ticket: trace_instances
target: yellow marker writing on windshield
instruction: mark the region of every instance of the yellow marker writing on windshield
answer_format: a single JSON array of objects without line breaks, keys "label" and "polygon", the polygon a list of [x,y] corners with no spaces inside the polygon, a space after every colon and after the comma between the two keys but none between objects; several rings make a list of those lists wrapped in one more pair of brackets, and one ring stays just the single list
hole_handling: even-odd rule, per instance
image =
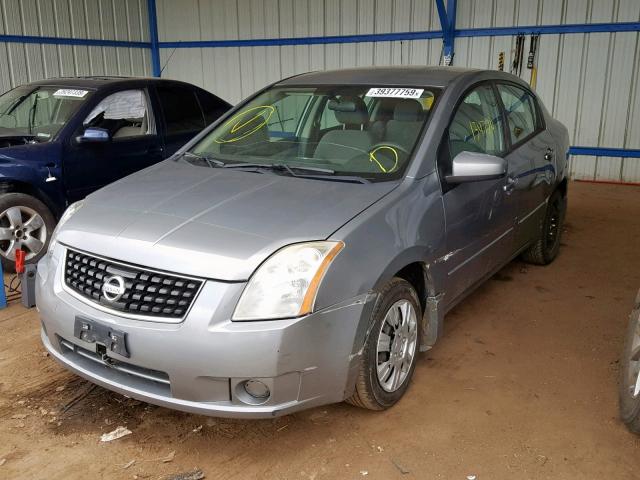
[{"label": "yellow marker writing on windshield", "polygon": [[[386,173],[390,173],[394,171],[397,167],[399,159],[397,150],[391,146],[383,145],[376,148],[369,153],[369,159],[371,162],[375,162],[382,172]],[[382,164],[376,157],[375,154],[381,150],[389,150],[393,153],[394,159],[394,164],[392,168],[387,170]]]},{"label": "yellow marker writing on windshield", "polygon": [[[275,111],[275,107],[268,105],[263,105],[250,108],[235,115],[223,125],[226,127],[231,126],[228,132],[230,134],[237,134],[237,136],[233,136],[224,139],[219,137],[213,140],[217,143],[229,143],[238,141],[251,135],[267,125],[270,118]],[[245,118],[252,112],[254,114],[247,119]],[[258,122],[254,125],[251,125],[255,122]]]}]

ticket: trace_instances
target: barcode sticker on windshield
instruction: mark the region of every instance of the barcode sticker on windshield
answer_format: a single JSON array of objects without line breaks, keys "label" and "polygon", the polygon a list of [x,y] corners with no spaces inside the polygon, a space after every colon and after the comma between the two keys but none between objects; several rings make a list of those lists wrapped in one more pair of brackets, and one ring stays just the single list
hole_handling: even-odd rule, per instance
[{"label": "barcode sticker on windshield", "polygon": [[374,88],[371,88],[365,96],[372,97],[381,97],[404,98],[420,98],[425,89],[408,88],[386,87],[378,87]]},{"label": "barcode sticker on windshield", "polygon": [[55,97],[73,97],[82,98],[89,92],[85,90],[73,89],[59,89],[52,95]]}]

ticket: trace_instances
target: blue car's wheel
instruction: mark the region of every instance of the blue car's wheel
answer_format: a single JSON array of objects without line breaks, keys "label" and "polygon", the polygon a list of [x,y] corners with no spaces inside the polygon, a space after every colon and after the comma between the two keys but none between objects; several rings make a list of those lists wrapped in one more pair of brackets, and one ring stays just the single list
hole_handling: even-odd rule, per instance
[{"label": "blue car's wheel", "polygon": [[4,271],[15,271],[16,250],[20,249],[25,252],[25,259],[27,263],[36,263],[46,251],[50,236],[55,226],[55,220],[47,207],[39,200],[31,196],[20,193],[8,193],[0,196],[0,255]]}]

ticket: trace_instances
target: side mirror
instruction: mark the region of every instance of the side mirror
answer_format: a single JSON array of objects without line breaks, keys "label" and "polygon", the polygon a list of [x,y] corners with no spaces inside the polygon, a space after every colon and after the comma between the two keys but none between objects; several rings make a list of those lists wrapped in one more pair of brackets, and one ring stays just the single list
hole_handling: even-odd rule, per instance
[{"label": "side mirror", "polygon": [[94,127],[88,127],[81,136],[76,137],[76,141],[80,144],[97,143],[106,143],[111,141],[111,136],[108,130],[102,128]]},{"label": "side mirror", "polygon": [[452,174],[445,177],[448,183],[461,183],[488,180],[501,178],[506,174],[507,168],[507,162],[502,158],[487,154],[464,151],[458,154],[453,160],[452,165]]}]

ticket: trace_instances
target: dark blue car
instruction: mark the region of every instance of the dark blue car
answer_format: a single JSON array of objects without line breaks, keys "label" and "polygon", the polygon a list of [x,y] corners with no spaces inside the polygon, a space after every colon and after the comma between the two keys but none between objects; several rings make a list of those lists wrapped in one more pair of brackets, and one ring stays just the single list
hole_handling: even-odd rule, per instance
[{"label": "dark blue car", "polygon": [[188,140],[230,108],[228,103],[198,87],[177,81],[147,78],[86,77],[45,80],[18,87],[0,96],[0,255],[4,269],[13,268],[16,249],[24,249],[28,263],[36,262],[43,254],[57,220],[69,204],[114,181],[169,157]]}]

